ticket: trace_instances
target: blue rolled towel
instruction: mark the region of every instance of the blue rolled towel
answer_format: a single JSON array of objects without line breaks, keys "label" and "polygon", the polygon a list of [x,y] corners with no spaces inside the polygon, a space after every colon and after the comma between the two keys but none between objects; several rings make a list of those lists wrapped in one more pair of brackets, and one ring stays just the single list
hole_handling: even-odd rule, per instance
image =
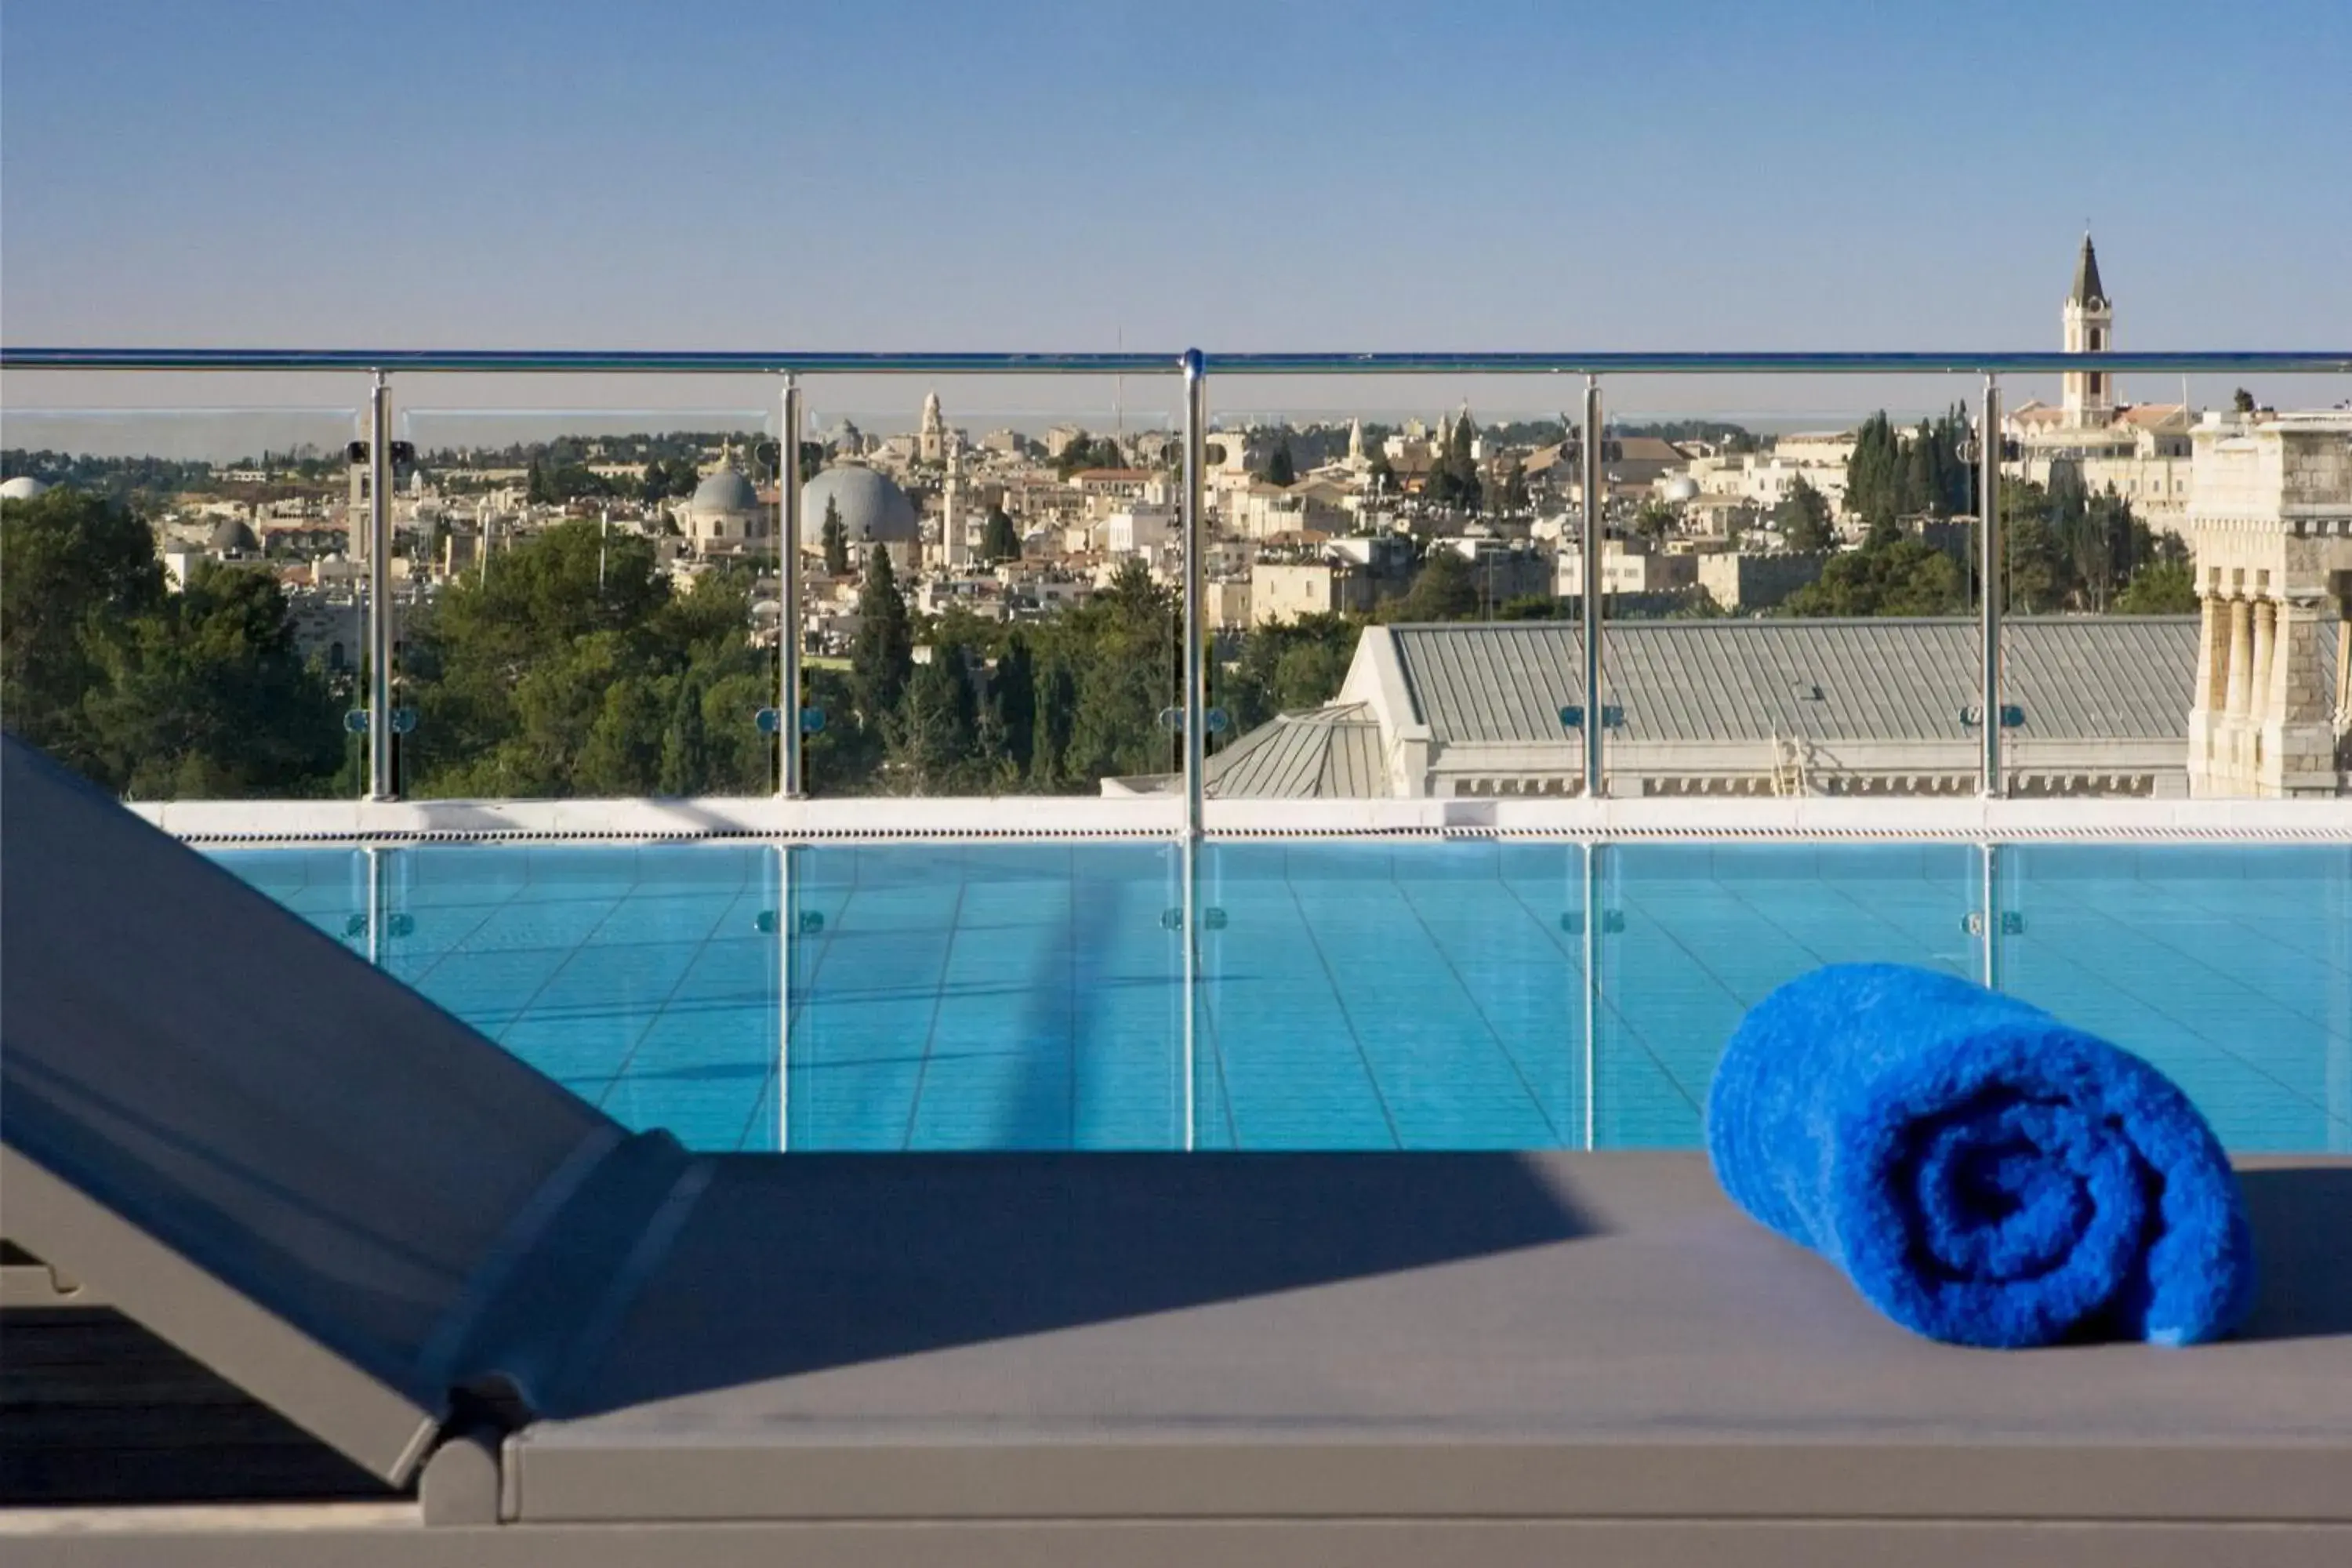
[{"label": "blue rolled towel", "polygon": [[1897,1322],[1935,1339],[1983,1347],[2024,1347],[2086,1338],[2127,1338],[2185,1345],[2226,1335],[2251,1306],[2254,1266],[2242,1198],[2221,1146],[2183,1092],[2145,1061],[2024,1003],[1950,976],[1895,964],[1824,967],[1779,988],[1746,1016],[1712,1080],[1706,1116],[1707,1151],[1721,1185],[1755,1219],[1838,1264],[1867,1300]]}]

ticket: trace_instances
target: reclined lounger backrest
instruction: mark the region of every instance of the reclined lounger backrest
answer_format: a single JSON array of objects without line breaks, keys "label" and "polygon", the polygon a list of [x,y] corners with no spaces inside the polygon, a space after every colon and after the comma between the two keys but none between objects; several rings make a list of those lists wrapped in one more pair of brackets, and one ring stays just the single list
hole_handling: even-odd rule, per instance
[{"label": "reclined lounger backrest", "polygon": [[608,1118],[10,736],[0,770],[0,1121],[7,1155],[0,1230],[104,1291],[122,1310],[390,1481],[406,1480],[446,1415],[465,1343],[503,1281],[624,1135]]}]

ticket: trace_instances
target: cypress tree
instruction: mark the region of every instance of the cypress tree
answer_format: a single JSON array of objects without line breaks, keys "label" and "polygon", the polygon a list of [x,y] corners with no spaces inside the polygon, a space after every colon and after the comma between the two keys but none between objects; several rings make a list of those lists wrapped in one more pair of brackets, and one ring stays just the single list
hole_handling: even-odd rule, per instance
[{"label": "cypress tree", "polygon": [[1077,697],[1076,679],[1066,658],[1056,657],[1049,660],[1036,684],[1031,778],[1040,789],[1052,791],[1061,785],[1071,736]]},{"label": "cypress tree", "polygon": [[896,584],[894,569],[887,548],[877,544],[868,552],[867,573],[858,600],[860,625],[853,643],[851,657],[852,686],[862,723],[877,727],[898,705],[912,672],[912,631],[907,605]]},{"label": "cypress tree", "polygon": [[1016,631],[1010,638],[995,670],[994,698],[1003,728],[1006,752],[1015,768],[1026,773],[1035,753],[1035,728],[1038,696],[1033,656],[1026,637]]},{"label": "cypress tree", "polygon": [[845,528],[841,518],[835,498],[828,495],[821,533],[824,567],[828,575],[835,577],[847,575],[849,569]]},{"label": "cypress tree", "polygon": [[1011,519],[1002,507],[991,508],[984,526],[982,552],[983,558],[992,563],[1018,559],[1022,553],[1022,540]]},{"label": "cypress tree", "polygon": [[1482,500],[1482,489],[1472,450],[1476,430],[1466,410],[1454,426],[1444,462],[1453,500],[1472,511],[1479,510]]},{"label": "cypress tree", "polygon": [[679,676],[670,721],[664,734],[656,787],[660,795],[683,797],[703,792],[710,769],[709,747],[702,716],[703,678],[691,668]]}]

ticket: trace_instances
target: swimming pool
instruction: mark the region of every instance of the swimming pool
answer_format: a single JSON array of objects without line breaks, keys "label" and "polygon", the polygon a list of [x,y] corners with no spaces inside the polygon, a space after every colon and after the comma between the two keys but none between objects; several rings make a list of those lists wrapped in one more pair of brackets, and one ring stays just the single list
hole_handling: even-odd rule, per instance
[{"label": "swimming pool", "polygon": [[668,1128],[697,1149],[1502,1148],[1693,1146],[1715,1057],[1744,1009],[1781,981],[1823,962],[1889,959],[1982,978],[2144,1054],[2187,1089],[2234,1151],[2352,1151],[2352,847],[2233,845],[1641,843],[1213,841],[1198,850],[1198,982],[1187,989],[1181,850],[1163,843],[423,847],[218,851],[220,863],[629,1125]]}]

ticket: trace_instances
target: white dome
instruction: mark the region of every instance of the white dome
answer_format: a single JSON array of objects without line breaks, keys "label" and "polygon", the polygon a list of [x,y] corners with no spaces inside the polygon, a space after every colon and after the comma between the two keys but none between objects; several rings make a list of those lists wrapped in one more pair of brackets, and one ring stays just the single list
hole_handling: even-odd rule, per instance
[{"label": "white dome", "polygon": [[802,539],[804,548],[821,549],[828,500],[836,510],[849,544],[908,542],[919,538],[919,520],[912,501],[890,479],[875,469],[859,464],[839,464],[824,468],[806,483],[803,492]]},{"label": "white dome", "polygon": [[53,487],[33,476],[17,476],[0,483],[0,500],[25,500],[36,499]]}]

